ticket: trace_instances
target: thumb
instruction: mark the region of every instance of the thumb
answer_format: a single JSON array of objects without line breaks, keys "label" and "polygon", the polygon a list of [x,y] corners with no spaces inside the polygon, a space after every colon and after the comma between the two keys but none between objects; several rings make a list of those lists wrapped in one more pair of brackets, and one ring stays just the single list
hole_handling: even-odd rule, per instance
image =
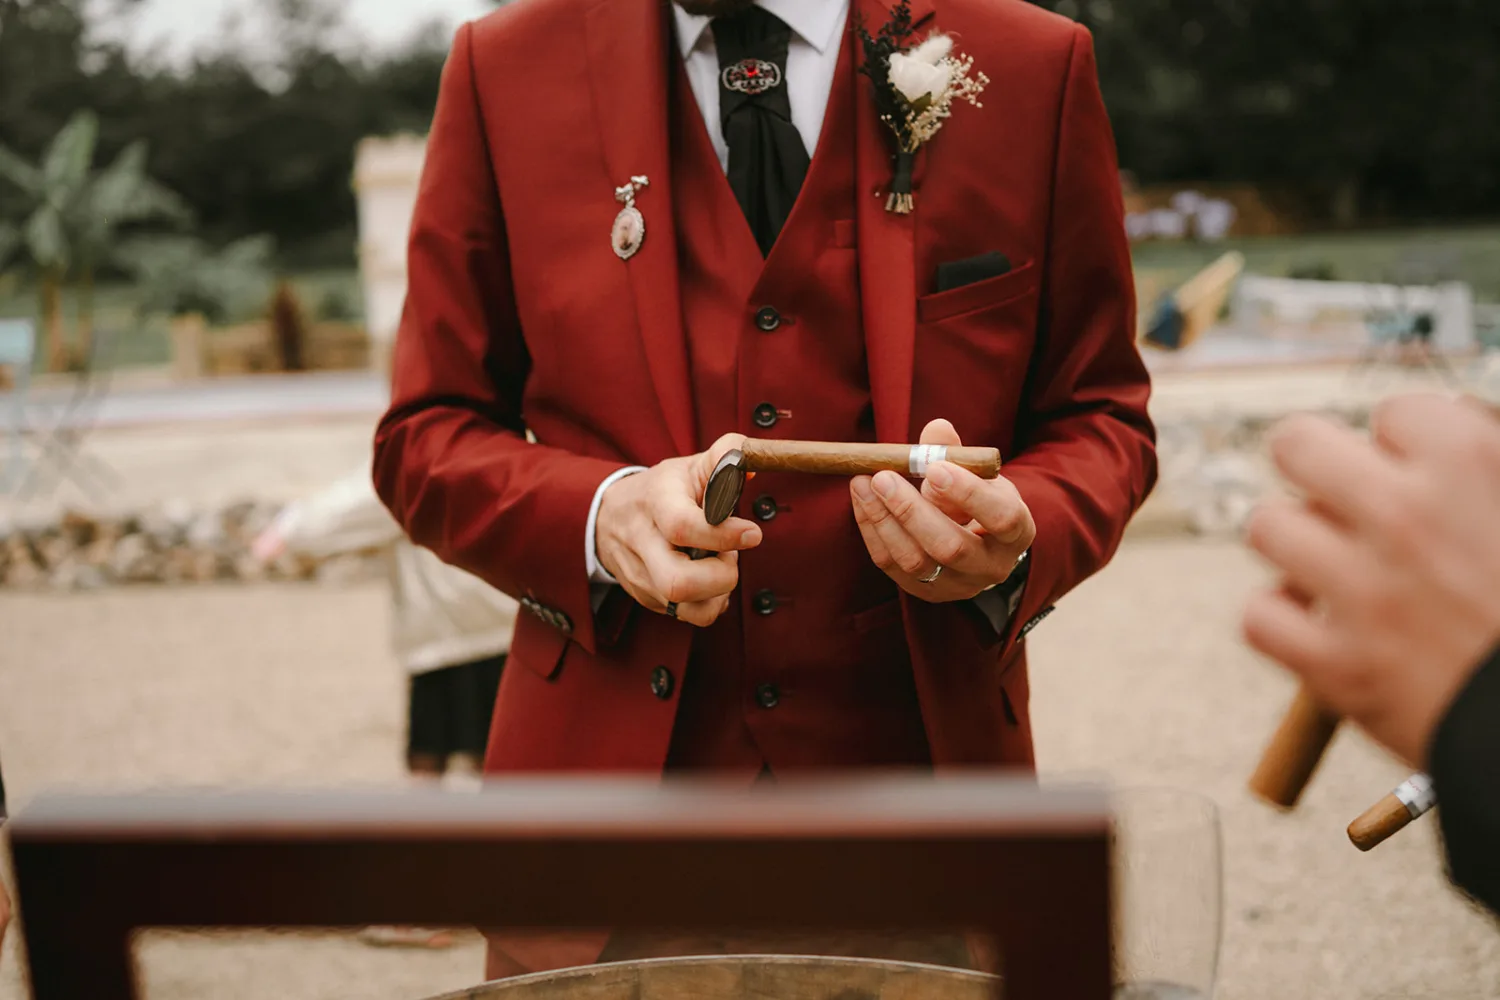
[{"label": "thumb", "polygon": [[705,486],[719,461],[730,451],[742,447],[746,439],[744,434],[726,434],[714,442],[709,449],[694,456],[693,470],[695,479],[700,490]]},{"label": "thumb", "polygon": [[963,443],[956,430],[948,420],[940,418],[931,421],[923,428],[918,443],[934,445],[959,446]]},{"label": "thumb", "polygon": [[[950,421],[941,418],[930,421],[921,432],[919,444],[958,446],[962,444],[960,437]],[[971,519],[970,515],[950,498],[938,493],[924,480],[921,487],[921,495],[932,503],[951,519],[960,524],[968,524]]]}]

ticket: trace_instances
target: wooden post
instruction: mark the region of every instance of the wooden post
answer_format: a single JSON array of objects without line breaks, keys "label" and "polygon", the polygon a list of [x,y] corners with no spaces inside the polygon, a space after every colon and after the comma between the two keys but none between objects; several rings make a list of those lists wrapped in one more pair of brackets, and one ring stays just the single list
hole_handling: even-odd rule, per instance
[{"label": "wooden post", "polygon": [[173,378],[180,380],[194,380],[203,377],[205,368],[206,321],[203,315],[195,313],[173,317],[170,322],[171,368]]}]

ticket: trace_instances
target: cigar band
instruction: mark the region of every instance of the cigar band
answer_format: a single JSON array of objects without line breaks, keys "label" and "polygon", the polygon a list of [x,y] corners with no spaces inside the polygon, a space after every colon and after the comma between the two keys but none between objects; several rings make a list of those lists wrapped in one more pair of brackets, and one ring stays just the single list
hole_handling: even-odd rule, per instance
[{"label": "cigar band", "polygon": [[909,463],[910,474],[914,478],[925,478],[930,464],[947,460],[948,446],[934,445],[913,445],[910,452]]},{"label": "cigar band", "polygon": [[1393,793],[1403,804],[1413,819],[1418,818],[1433,807],[1437,803],[1430,776],[1423,774],[1417,774],[1401,784]]}]

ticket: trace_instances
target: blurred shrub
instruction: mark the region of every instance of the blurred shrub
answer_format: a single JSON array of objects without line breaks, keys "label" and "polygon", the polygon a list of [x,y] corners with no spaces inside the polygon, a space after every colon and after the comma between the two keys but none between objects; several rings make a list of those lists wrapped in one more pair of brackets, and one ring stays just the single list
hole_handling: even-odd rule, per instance
[{"label": "blurred shrub", "polygon": [[333,288],[325,292],[319,302],[316,313],[317,319],[321,321],[344,323],[354,322],[359,318],[358,312],[343,289]]},{"label": "blurred shrub", "polygon": [[1290,266],[1287,271],[1287,277],[1296,280],[1323,281],[1339,281],[1337,266],[1329,261],[1316,262],[1301,263]]},{"label": "blurred shrub", "polygon": [[171,316],[199,312],[215,326],[246,319],[262,311],[272,286],[271,260],[275,243],[270,236],[260,235],[236,241],[217,251],[196,237],[165,237],[136,241],[122,259],[140,289],[138,308],[145,314],[165,312]]}]

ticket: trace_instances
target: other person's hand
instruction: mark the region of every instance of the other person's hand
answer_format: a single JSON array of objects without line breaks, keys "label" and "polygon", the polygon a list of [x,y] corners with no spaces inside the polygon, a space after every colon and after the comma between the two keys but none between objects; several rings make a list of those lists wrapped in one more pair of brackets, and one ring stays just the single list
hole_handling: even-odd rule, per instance
[{"label": "other person's hand", "polygon": [[[738,584],[737,552],[757,546],[762,540],[761,528],[746,519],[731,517],[716,527],[708,524],[700,503],[709,478],[719,458],[745,441],[743,435],[725,435],[706,452],[665,461],[647,470],[618,480],[603,493],[596,522],[595,547],[597,558],[634,599],[652,611],[664,612],[670,604],[676,606],[676,617],[699,626],[709,626],[727,609],[729,596]],[[695,548],[718,554],[695,562],[683,550]]]},{"label": "other person's hand", "polygon": [[[850,481],[853,511],[872,560],[904,590],[925,601],[936,603],[966,600],[1007,579],[1036,535],[1032,515],[1013,485],[1003,477],[987,481],[951,463],[939,462],[929,468],[920,490],[903,476],[885,470],[873,477],[861,476]],[[918,443],[957,446],[963,444],[950,421],[932,420],[923,430]]]},{"label": "other person's hand", "polygon": [[1280,472],[1306,499],[1268,502],[1255,513],[1249,527],[1249,544],[1283,574],[1282,587],[1256,595],[1245,612],[1244,627],[1249,644],[1297,673],[1327,707],[1350,718],[1413,765],[1423,767],[1435,728],[1461,687],[1500,638],[1500,421],[1474,403],[1425,395],[1390,400],[1372,413],[1370,440],[1326,419],[1303,415],[1286,420],[1271,436],[1271,453]]}]

